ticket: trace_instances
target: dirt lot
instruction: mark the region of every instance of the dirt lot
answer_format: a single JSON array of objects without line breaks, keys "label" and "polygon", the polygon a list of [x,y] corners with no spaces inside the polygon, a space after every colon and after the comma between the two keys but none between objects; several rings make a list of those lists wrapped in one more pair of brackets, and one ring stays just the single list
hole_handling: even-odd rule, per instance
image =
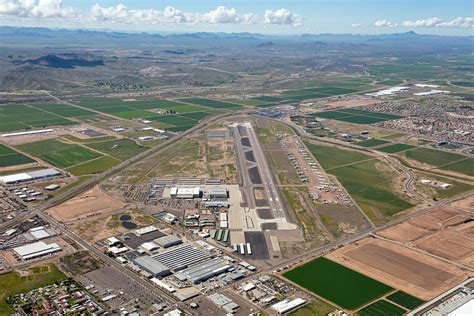
[{"label": "dirt lot", "polygon": [[427,213],[416,217],[386,229],[376,234],[403,243],[408,243],[433,254],[458,263],[474,266],[474,223],[467,220],[472,217],[464,212],[449,208],[439,208]]},{"label": "dirt lot", "polygon": [[420,298],[427,300],[439,295],[464,280],[469,276],[466,272],[455,266],[408,248],[382,240],[373,238],[367,238],[363,240],[343,247],[327,256],[328,258],[375,279]]},{"label": "dirt lot", "polygon": [[92,189],[58,206],[52,208],[48,210],[48,214],[60,221],[65,222],[69,222],[100,214],[119,209],[124,208],[126,204],[119,200],[104,194],[97,186]]},{"label": "dirt lot", "polygon": [[[456,227],[451,227],[449,228],[420,239],[415,242],[416,246],[429,252],[447,259],[465,263],[472,266],[474,262],[474,238],[472,234],[474,231],[474,222],[460,225]],[[468,233],[464,234],[463,235],[463,231]]]},{"label": "dirt lot", "polygon": [[108,216],[87,221],[82,221],[73,225],[72,224],[72,229],[82,237],[91,242],[94,243],[109,237],[118,235],[131,231],[122,226],[120,219],[119,220],[120,215],[126,214],[131,216],[131,222],[135,223],[139,227],[147,226],[155,223],[154,218],[141,212],[134,210],[128,210],[122,213]]},{"label": "dirt lot", "polygon": [[451,204],[452,206],[468,210],[473,211],[474,211],[474,194],[471,195],[463,199],[456,201]]}]

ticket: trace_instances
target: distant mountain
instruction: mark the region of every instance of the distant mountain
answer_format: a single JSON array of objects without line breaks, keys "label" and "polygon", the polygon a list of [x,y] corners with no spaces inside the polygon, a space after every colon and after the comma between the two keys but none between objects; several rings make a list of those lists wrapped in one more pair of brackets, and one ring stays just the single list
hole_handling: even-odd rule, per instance
[{"label": "distant mountain", "polygon": [[37,65],[54,68],[59,68],[70,69],[78,67],[92,67],[103,66],[104,64],[103,60],[88,60],[80,58],[62,58],[56,55],[51,54],[44,56],[35,59],[19,60],[14,60],[13,63],[20,65]]}]

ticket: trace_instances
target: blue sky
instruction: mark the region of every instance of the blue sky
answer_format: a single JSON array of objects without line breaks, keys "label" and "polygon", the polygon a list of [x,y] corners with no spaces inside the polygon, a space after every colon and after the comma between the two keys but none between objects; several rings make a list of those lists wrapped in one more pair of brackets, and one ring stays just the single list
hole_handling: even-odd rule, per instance
[{"label": "blue sky", "polygon": [[123,30],[128,31],[175,32],[205,31],[270,33],[274,34],[311,33],[351,33],[370,34],[404,32],[413,30],[419,33],[455,35],[473,35],[474,23],[474,0],[468,0],[316,0],[240,0],[236,1],[194,0],[163,1],[159,0],[124,0],[120,1],[104,0],[0,0],[0,25],[10,25]]}]

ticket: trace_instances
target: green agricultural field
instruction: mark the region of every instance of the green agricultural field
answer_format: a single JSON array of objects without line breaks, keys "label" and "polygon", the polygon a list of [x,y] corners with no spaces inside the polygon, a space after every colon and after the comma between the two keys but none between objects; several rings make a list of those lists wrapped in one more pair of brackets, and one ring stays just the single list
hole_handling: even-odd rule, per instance
[{"label": "green agricultural field", "polygon": [[181,116],[195,120],[199,121],[208,116],[212,114],[205,112],[190,112],[188,113],[180,114],[180,116]]},{"label": "green agricultural field", "polygon": [[316,299],[316,300],[300,308],[293,312],[291,312],[287,315],[294,316],[325,316],[332,312],[336,310],[336,308],[328,303],[320,299]]},{"label": "green agricultural field", "polygon": [[240,105],[221,101],[209,99],[201,98],[187,98],[186,99],[182,99],[178,100],[180,101],[188,103],[200,105],[204,106],[218,109],[233,108],[237,108],[241,107]]},{"label": "green agricultural field", "polygon": [[66,169],[67,171],[76,176],[90,175],[100,173],[109,169],[120,163],[120,161],[114,158],[106,156],[95,159]]},{"label": "green agricultural field", "polygon": [[75,122],[68,120],[60,116],[29,106],[17,104],[7,104],[5,105],[0,105],[0,131],[4,132],[21,130],[30,127],[44,127],[58,125],[71,125],[76,124]]},{"label": "green agricultural field", "polygon": [[405,144],[397,143],[398,144],[394,144],[378,148],[376,149],[379,151],[387,153],[395,153],[407,150],[413,148],[414,148],[414,146]]},{"label": "green agricultural field", "polygon": [[0,315],[8,315],[14,312],[13,307],[6,302],[6,298],[10,296],[22,293],[25,293],[33,289],[41,287],[67,279],[67,276],[62,273],[54,264],[47,264],[42,266],[29,269],[30,275],[23,277],[19,276],[16,272],[11,272],[0,274]]},{"label": "green agricultural field", "polygon": [[102,142],[97,143],[87,144],[87,146],[101,152],[106,153],[117,159],[122,161],[130,158],[146,150],[148,148],[137,145],[134,141],[127,139],[120,139],[122,140],[117,140]]},{"label": "green agricultural field", "polygon": [[76,137],[72,135],[67,134],[67,135],[62,136],[62,138],[73,142],[78,143],[84,144],[91,143],[100,142],[105,141],[114,140],[117,138],[114,136],[104,136],[89,138],[84,138],[84,139]]},{"label": "green agricultural field", "polygon": [[470,88],[474,87],[474,82],[470,81],[454,81],[450,83],[453,85],[454,85],[466,87],[470,87]]},{"label": "green agricultural field", "polygon": [[361,124],[365,125],[368,124],[372,124],[382,122],[387,120],[385,119],[375,117],[358,115],[351,115],[353,116],[349,116],[338,118],[337,120],[355,124]]},{"label": "green agricultural field", "polygon": [[177,115],[159,115],[157,116],[150,117],[147,119],[154,121],[158,121],[158,122],[176,126],[181,126],[192,125],[190,126],[197,124],[197,120],[192,119],[185,117]]},{"label": "green agricultural field", "polygon": [[4,155],[0,155],[0,168],[3,167],[7,167],[19,165],[27,164],[35,162],[35,161],[27,156],[24,155],[19,153],[15,153],[15,154]]},{"label": "green agricultural field", "polygon": [[267,101],[252,99],[226,99],[228,100],[223,100],[230,103],[235,103],[240,105],[257,106],[263,106],[261,107],[268,106],[274,106],[275,104],[270,103]]},{"label": "green agricultural field", "polygon": [[403,309],[387,301],[383,300],[380,300],[373,303],[366,307],[356,313],[356,315],[361,316],[376,316],[385,315],[396,316],[400,316],[404,315],[406,311]]},{"label": "green agricultural field", "polygon": [[310,262],[284,273],[283,276],[291,281],[328,300],[344,308],[351,310],[355,310],[359,307],[371,301],[376,299],[393,290],[392,288],[386,285],[323,257],[320,257]]},{"label": "green agricultural field", "polygon": [[377,220],[376,214],[373,214],[375,209],[380,214],[389,217],[413,206],[412,204],[395,194],[391,188],[392,180],[391,172],[385,172],[378,170],[375,163],[384,163],[377,160],[369,160],[346,166],[331,169],[327,172],[335,176],[357,203],[372,220]]},{"label": "green agricultural field", "polygon": [[43,160],[51,164],[60,168],[66,168],[72,166],[100,157],[101,155],[97,153],[80,146],[74,146],[46,154],[40,157]]},{"label": "green agricultural field", "polygon": [[398,291],[388,296],[387,295],[387,299],[391,301],[410,310],[412,310],[426,302],[402,291]]},{"label": "green agricultural field", "polygon": [[474,158],[466,158],[466,159],[458,161],[458,162],[451,163],[440,168],[440,169],[445,170],[452,171],[468,175],[470,176],[474,176]]},{"label": "green agricultural field", "polygon": [[370,159],[374,159],[374,157],[360,153],[356,151],[343,150],[337,147],[331,146],[325,146],[313,144],[314,143],[305,142],[308,149],[311,153],[319,162],[323,167],[323,168],[327,170],[341,166],[365,160]]},{"label": "green agricultural field", "polygon": [[68,144],[60,142],[56,140],[45,140],[37,142],[25,144],[18,146],[19,149],[31,155],[39,158],[59,168],[65,168],[88,161],[102,156],[98,153],[90,150],[78,145]]},{"label": "green agricultural field", "polygon": [[442,151],[432,149],[424,148],[416,148],[418,149],[413,149],[405,152],[405,156],[411,159],[424,163],[438,167],[468,158],[466,156],[458,154]]},{"label": "green agricultural field", "polygon": [[167,128],[167,130],[171,131],[172,132],[182,132],[187,130],[195,126],[196,125],[182,125],[184,126],[179,126]]},{"label": "green agricultural field", "polygon": [[370,140],[366,140],[355,143],[356,145],[364,147],[372,147],[384,144],[389,143],[388,141],[377,139],[368,139]]},{"label": "green agricultural field", "polygon": [[125,119],[130,119],[145,118],[153,116],[156,116],[156,113],[151,112],[147,111],[137,110],[131,110],[129,111],[112,113],[112,115]]},{"label": "green agricultural field", "polygon": [[14,154],[18,152],[14,150],[9,147],[2,144],[0,144],[0,156]]},{"label": "green agricultural field", "polygon": [[251,99],[254,100],[255,100],[267,102],[278,103],[283,101],[286,100],[285,98],[272,96],[260,96],[262,97],[256,97]]},{"label": "green agricultural field", "polygon": [[344,112],[336,111],[324,111],[326,112],[322,112],[312,113],[309,115],[314,116],[329,119],[334,119],[336,120],[340,118],[345,117],[351,116],[352,115]]},{"label": "green agricultural field", "polygon": [[69,117],[76,117],[94,115],[97,113],[90,111],[77,107],[73,106],[69,106],[61,104],[47,103],[42,103],[40,104],[32,104],[34,107],[60,116],[68,118]]}]

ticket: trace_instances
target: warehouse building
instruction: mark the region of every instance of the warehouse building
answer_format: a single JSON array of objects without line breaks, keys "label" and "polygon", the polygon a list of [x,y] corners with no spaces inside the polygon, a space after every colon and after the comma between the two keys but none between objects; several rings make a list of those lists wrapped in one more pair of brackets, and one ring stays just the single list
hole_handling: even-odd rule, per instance
[{"label": "warehouse building", "polygon": [[171,274],[169,267],[166,266],[162,264],[151,256],[142,256],[135,259],[133,259],[133,263],[139,267],[141,269],[151,274],[152,276],[157,277],[163,277]]},{"label": "warehouse building", "polygon": [[42,226],[38,227],[36,227],[29,230],[29,232],[28,232],[23,235],[26,239],[31,240],[39,240],[51,237],[57,234],[54,230],[50,228],[46,228]]},{"label": "warehouse building", "polygon": [[153,242],[159,246],[163,248],[167,248],[178,245],[182,243],[182,240],[179,238],[175,236],[171,235],[168,235],[155,239]]},{"label": "warehouse building", "polygon": [[0,183],[7,184],[13,184],[45,179],[56,177],[62,175],[60,171],[50,168],[45,169],[22,173],[13,174],[0,177]]},{"label": "warehouse building", "polygon": [[175,277],[182,281],[188,280],[190,283],[197,284],[203,282],[213,277],[229,271],[233,267],[227,261],[221,258],[214,258],[203,261],[177,273]]},{"label": "warehouse building", "polygon": [[18,132],[2,134],[2,137],[12,137],[21,136],[34,135],[48,133],[55,131],[52,129],[44,129],[42,130],[26,131],[22,132]]},{"label": "warehouse building", "polygon": [[297,298],[291,301],[287,299],[284,300],[272,305],[272,308],[280,314],[284,314],[293,310],[305,304],[307,302],[301,298]]},{"label": "warehouse building", "polygon": [[216,187],[218,188],[213,188],[209,189],[209,197],[212,198],[228,198],[228,192],[226,188],[222,187]]},{"label": "warehouse building", "polygon": [[199,187],[189,188],[183,188],[173,187],[170,192],[170,196],[171,198],[182,199],[189,199],[198,198],[201,196],[201,192]]},{"label": "warehouse building", "polygon": [[163,265],[167,267],[171,270],[180,270],[205,259],[209,258],[209,254],[205,252],[195,248],[188,244],[178,247],[153,255],[153,258]]},{"label": "warehouse building", "polygon": [[48,255],[60,251],[61,249],[59,245],[55,243],[47,244],[41,240],[37,242],[13,248],[14,252],[19,255],[22,260],[28,260]]},{"label": "warehouse building", "polygon": [[230,206],[229,202],[221,201],[209,201],[205,202],[205,207],[208,208],[229,208]]}]

